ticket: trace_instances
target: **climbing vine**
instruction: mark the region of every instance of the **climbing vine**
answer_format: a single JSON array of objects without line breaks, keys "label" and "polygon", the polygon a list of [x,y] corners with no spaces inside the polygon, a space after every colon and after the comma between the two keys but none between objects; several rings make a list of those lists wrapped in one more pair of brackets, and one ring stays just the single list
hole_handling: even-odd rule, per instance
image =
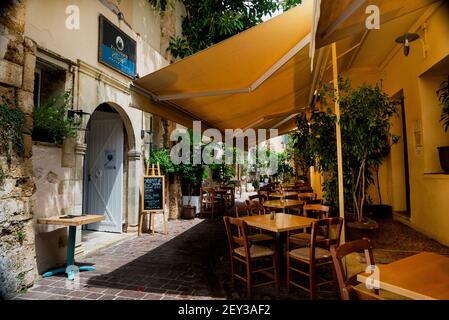
[{"label": "climbing vine", "polygon": [[11,152],[15,150],[18,154],[22,154],[23,150],[23,145],[22,128],[24,121],[24,115],[22,111],[17,107],[10,108],[5,104],[0,104],[0,154],[6,154],[9,163],[11,156]]}]

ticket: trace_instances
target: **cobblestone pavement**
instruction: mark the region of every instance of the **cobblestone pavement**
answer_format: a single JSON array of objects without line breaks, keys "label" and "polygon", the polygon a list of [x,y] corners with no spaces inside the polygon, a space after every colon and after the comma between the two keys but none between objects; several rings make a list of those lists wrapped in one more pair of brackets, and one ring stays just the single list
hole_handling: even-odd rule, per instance
[{"label": "cobblestone pavement", "polygon": [[69,281],[62,275],[42,279],[26,293],[18,295],[15,299],[41,299],[64,300],[82,299],[97,300],[112,300],[141,299],[145,300],[164,299],[224,299],[225,295],[221,288],[214,271],[214,266],[222,259],[226,241],[222,219],[210,219],[178,220],[169,222],[169,235],[156,233],[154,238],[149,234],[143,234],[141,238],[135,237],[99,251],[90,257],[77,262],[81,264],[91,264],[96,267],[96,271],[81,272],[79,278],[79,288],[69,288],[74,283]]},{"label": "cobblestone pavement", "polygon": [[[169,221],[169,236],[157,232],[154,238],[149,234],[145,234],[140,238],[134,237],[96,252],[90,257],[77,261],[80,264],[94,265],[97,270],[79,273],[79,284],[77,288],[72,288],[75,284],[62,275],[41,279],[26,293],[18,295],[14,299],[59,300],[122,300],[211,299],[245,299],[245,289],[233,290],[230,279],[226,237],[222,218]],[[278,294],[272,285],[255,289],[255,299],[307,299],[307,295],[299,290],[294,289],[290,294],[282,289]],[[336,298],[332,292],[330,298]],[[329,298],[325,296],[318,296],[322,298]]]},{"label": "cobblestone pavement", "polygon": [[[134,236],[109,247],[102,249],[78,262],[82,264],[94,265],[97,270],[79,273],[79,284],[77,288],[71,288],[72,282],[62,275],[41,279],[26,293],[18,295],[14,299],[44,299],[67,300],[81,299],[94,300],[118,300],[215,299],[245,299],[244,288],[235,290],[231,284],[225,231],[222,217],[211,219],[177,220],[169,221],[169,235],[156,233],[153,239],[152,234],[143,234],[141,238]],[[447,254],[449,249],[424,236],[412,229],[395,221],[381,221],[382,232],[374,238],[376,259],[381,263],[388,263],[423,250]],[[281,299],[288,300],[308,299],[307,293],[294,287],[291,292],[286,292],[284,282],[279,293],[271,286],[256,288],[253,299]],[[337,299],[336,287],[330,286],[318,292],[318,299]],[[402,245],[393,247],[393,239],[409,239]],[[331,270],[322,275],[331,276]]]}]

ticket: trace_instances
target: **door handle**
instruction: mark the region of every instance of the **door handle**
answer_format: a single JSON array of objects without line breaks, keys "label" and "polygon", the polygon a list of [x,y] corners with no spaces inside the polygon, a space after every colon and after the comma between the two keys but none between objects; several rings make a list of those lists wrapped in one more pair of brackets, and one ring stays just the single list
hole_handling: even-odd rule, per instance
[{"label": "door handle", "polygon": [[91,174],[89,172],[88,176],[88,180],[90,183],[91,179]]}]

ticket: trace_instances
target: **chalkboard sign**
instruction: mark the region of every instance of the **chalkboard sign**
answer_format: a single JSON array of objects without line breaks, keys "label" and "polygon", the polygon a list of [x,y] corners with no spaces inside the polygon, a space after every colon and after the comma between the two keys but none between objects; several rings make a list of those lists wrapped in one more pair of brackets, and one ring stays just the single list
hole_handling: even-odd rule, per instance
[{"label": "chalkboard sign", "polygon": [[165,206],[165,192],[164,194],[165,187],[165,183],[164,176],[144,176],[142,182],[142,211],[163,211]]}]

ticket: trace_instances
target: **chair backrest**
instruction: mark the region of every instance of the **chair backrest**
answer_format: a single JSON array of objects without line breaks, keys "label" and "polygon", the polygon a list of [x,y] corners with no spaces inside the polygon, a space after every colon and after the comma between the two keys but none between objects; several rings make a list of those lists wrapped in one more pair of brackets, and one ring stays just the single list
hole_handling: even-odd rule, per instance
[{"label": "chair backrest", "polygon": [[269,197],[270,192],[264,191],[258,191],[258,193],[260,204],[262,204],[266,201],[268,200],[268,195]]},{"label": "chair backrest", "polygon": [[[328,218],[317,220],[312,223],[311,234],[311,246],[313,245],[321,247],[329,248],[333,245],[339,245],[340,242],[341,232],[343,224],[343,218],[338,217],[336,218]],[[323,233],[324,238],[318,240],[317,236],[324,228],[324,235]],[[331,232],[332,228],[334,228],[334,232]]]},{"label": "chair backrest", "polygon": [[304,204],[303,209],[303,211],[307,217],[311,211],[312,212],[316,212],[320,213],[320,216],[317,218],[322,218],[324,215],[324,218],[329,218],[330,207],[328,206],[317,204]]},{"label": "chair backrest", "polygon": [[260,204],[260,196],[258,195],[252,195],[247,197],[249,198],[246,200],[245,201],[246,205],[259,204]]},{"label": "chair backrest", "polygon": [[363,237],[363,239],[351,241],[346,243],[339,246],[332,246],[330,249],[333,261],[334,267],[338,282],[341,297],[343,300],[347,300],[351,299],[351,295],[350,290],[346,287],[357,284],[356,275],[349,277],[345,271],[342,260],[347,256],[352,253],[364,251],[365,256],[367,265],[374,265],[373,248],[369,239]]},{"label": "chair backrest", "polygon": [[[315,263],[315,252],[317,247],[323,247],[328,248],[332,245],[338,244],[340,241],[341,230],[343,222],[343,218],[331,218],[323,219],[312,222],[311,227],[311,234],[309,250],[310,264],[313,266]],[[325,230],[325,237],[322,239],[318,239],[317,237],[320,231],[324,226]],[[335,235],[331,236],[330,231],[332,226],[336,226],[336,231]]]},{"label": "chair backrest", "polygon": [[308,192],[304,193],[298,193],[298,199],[303,200],[315,200],[317,195],[315,193],[311,192]]},{"label": "chair backrest", "polygon": [[201,187],[200,192],[200,201],[201,203],[206,202],[213,202],[215,199],[215,192],[214,188],[210,187]]},{"label": "chair backrest", "polygon": [[250,258],[249,248],[250,250],[250,244],[248,240],[248,236],[247,225],[245,221],[237,218],[233,218],[225,215],[224,219],[225,227],[227,235],[228,241],[229,250],[232,261],[234,254],[234,249],[241,247],[244,247],[246,259]]},{"label": "chair backrest", "polygon": [[255,215],[265,214],[265,208],[262,206],[258,204],[251,204],[253,205],[248,205],[244,206],[236,207],[236,217],[248,216]]}]

